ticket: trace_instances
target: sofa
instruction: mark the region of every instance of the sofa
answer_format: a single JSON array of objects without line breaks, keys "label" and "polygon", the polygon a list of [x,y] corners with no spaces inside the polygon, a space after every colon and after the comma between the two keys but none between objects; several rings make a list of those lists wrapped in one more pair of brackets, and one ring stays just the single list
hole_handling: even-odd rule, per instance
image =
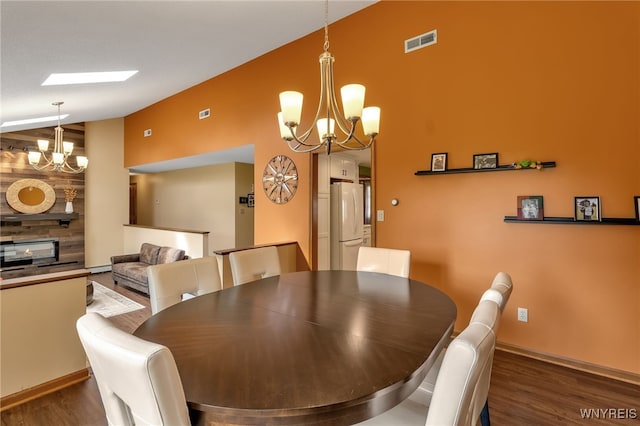
[{"label": "sofa", "polygon": [[140,253],[111,256],[111,261],[113,281],[117,285],[124,285],[149,295],[148,272],[147,268],[153,265],[169,263],[187,259],[184,250],[170,247],[156,245],[148,243],[142,243]]}]

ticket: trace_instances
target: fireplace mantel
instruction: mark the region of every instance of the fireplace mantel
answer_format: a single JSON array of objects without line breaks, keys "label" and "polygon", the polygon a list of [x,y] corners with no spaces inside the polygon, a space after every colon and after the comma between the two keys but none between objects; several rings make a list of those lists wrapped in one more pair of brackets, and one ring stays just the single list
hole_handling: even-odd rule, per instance
[{"label": "fireplace mantel", "polygon": [[34,221],[57,220],[61,226],[68,226],[71,220],[80,218],[78,213],[42,213],[38,214],[4,214],[0,215],[0,222],[17,222]]}]

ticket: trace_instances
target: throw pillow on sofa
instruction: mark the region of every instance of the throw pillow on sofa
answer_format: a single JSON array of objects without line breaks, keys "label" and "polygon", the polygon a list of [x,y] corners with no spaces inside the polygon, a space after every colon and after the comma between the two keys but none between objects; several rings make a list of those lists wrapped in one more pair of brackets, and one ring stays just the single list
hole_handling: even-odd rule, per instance
[{"label": "throw pillow on sofa", "polygon": [[162,247],[159,251],[156,264],[160,264],[169,263],[181,260],[183,260],[185,254],[184,250],[168,247]]},{"label": "throw pillow on sofa", "polygon": [[161,247],[159,246],[147,243],[142,243],[141,248],[139,260],[140,262],[152,265],[158,263],[158,258]]}]

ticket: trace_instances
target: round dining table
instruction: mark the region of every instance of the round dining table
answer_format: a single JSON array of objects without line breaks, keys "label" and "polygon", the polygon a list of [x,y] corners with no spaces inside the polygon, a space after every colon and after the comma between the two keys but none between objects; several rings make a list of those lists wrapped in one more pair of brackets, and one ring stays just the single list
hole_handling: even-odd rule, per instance
[{"label": "round dining table", "polygon": [[267,278],[189,299],[157,313],[144,322],[134,333],[138,337],[167,346],[173,354],[182,382],[192,422],[198,425],[231,424],[353,424],[380,414],[396,405],[416,390],[451,336],[457,312],[455,304],[447,295],[435,288],[415,280],[380,273],[348,271],[305,271],[284,274]]}]

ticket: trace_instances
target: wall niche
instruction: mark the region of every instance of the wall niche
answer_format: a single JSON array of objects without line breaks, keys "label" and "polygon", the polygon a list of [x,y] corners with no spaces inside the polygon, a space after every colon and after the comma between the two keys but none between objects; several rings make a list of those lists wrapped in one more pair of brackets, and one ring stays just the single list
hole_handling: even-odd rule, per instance
[{"label": "wall niche", "polygon": [[[71,174],[56,172],[44,172],[33,169],[28,162],[28,151],[37,149],[37,139],[48,139],[52,149],[54,137],[54,127],[0,133],[1,162],[0,177],[0,215],[3,219],[0,224],[0,241],[41,240],[55,239],[59,244],[59,260],[52,264],[42,264],[0,267],[0,277],[7,279],[77,269],[85,267],[84,252],[84,185],[85,173]],[[7,190],[15,182],[22,179],[36,179],[44,182],[53,188],[55,193],[55,202],[47,211],[37,215],[26,215],[15,210],[7,202]],[[64,140],[74,142],[73,156],[84,155],[84,123],[64,125]],[[67,185],[76,190],[77,195],[73,202],[73,214],[65,213],[65,194],[64,189]]]}]

